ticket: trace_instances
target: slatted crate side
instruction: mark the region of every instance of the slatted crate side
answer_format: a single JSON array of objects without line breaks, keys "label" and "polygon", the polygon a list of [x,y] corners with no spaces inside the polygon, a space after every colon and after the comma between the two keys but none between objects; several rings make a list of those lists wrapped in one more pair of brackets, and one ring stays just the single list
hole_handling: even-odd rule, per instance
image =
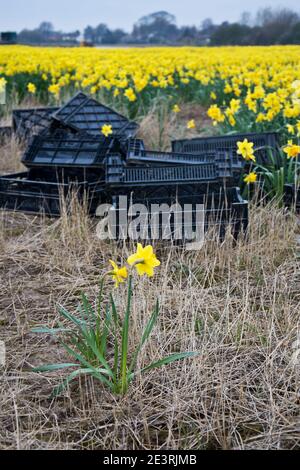
[{"label": "slatted crate side", "polygon": [[233,177],[234,172],[241,170],[243,166],[241,161],[234,158],[232,151],[218,151],[214,150],[209,152],[207,151],[200,153],[194,154],[182,152],[162,152],[149,150],[145,150],[143,141],[138,139],[130,139],[128,143],[126,163],[130,165],[139,165],[141,164],[149,167],[151,165],[161,166],[168,165],[198,165],[204,163],[213,163],[217,165],[220,173],[219,177],[229,178]]},{"label": "slatted crate side", "polygon": [[76,193],[80,201],[86,200],[88,208],[93,214],[101,199],[104,192],[104,187],[98,182],[91,183],[86,181],[62,183],[64,182],[53,182],[30,179],[30,172],[17,173],[19,174],[8,175],[0,177],[0,207],[9,210],[15,210],[33,213],[42,211],[49,215],[58,216],[60,212],[61,197],[68,198],[71,193]]},{"label": "slatted crate side", "polygon": [[286,184],[284,187],[284,202],[287,207],[291,208],[295,208],[297,212],[300,212],[300,186],[296,186],[295,184]]},{"label": "slatted crate side", "polygon": [[42,131],[49,128],[51,125],[52,120],[51,117],[52,113],[58,110],[60,108],[54,107],[50,108],[45,108],[23,109],[19,109],[13,110],[12,117],[12,127],[15,134],[21,138],[26,138],[33,134],[37,134]]},{"label": "slatted crate side", "polygon": [[135,186],[140,185],[147,185],[149,186],[165,184],[185,184],[194,181],[204,181],[208,182],[226,178],[230,179],[233,174],[227,161],[225,160],[210,162],[205,162],[192,165],[162,166],[150,166],[140,165],[131,167],[127,166],[119,155],[109,155],[107,159],[106,176],[106,183],[110,184],[131,185]]},{"label": "slatted crate side", "polygon": [[[119,206],[119,200],[117,192],[112,195],[112,200],[115,210],[116,235],[123,239],[124,231],[124,220],[131,221],[129,210],[130,206],[138,205],[139,217],[139,221],[145,220],[145,226],[139,226],[140,232],[149,234],[151,240],[151,231],[153,231],[153,221],[161,239],[166,228],[164,225],[168,219],[167,229],[169,229],[169,224],[174,227],[176,220],[180,221],[182,233],[192,225],[192,229],[196,230],[196,224],[204,222],[204,231],[206,232],[213,228],[220,238],[224,238],[227,229],[230,229],[236,239],[240,233],[246,233],[248,225],[248,202],[242,199],[239,188],[232,188],[224,189],[219,192],[208,193],[199,192],[199,187],[196,184],[190,194],[185,196],[176,194],[176,190],[169,194],[160,195],[159,191],[154,194],[138,188],[127,194],[127,204],[126,208],[123,201]],[[202,217],[197,216],[197,211],[202,213]],[[183,210],[188,211],[189,214],[184,215]],[[143,206],[146,208],[146,212],[141,211]],[[171,212],[167,209],[172,208]],[[203,208],[199,206],[203,204]]]},{"label": "slatted crate side", "polygon": [[24,194],[22,195],[14,193],[9,194],[7,193],[2,193],[0,190],[0,207],[5,210],[10,211],[15,211],[27,213],[32,214],[36,214],[43,213],[47,215],[56,217],[60,215],[60,199],[57,197],[41,195]]},{"label": "slatted crate side", "polygon": [[77,130],[86,132],[92,135],[100,135],[102,126],[105,124],[111,124],[114,135],[124,139],[135,136],[139,127],[137,123],[129,121],[126,117],[113,110],[81,92],[80,92],[53,115],[53,118],[64,124],[72,127]]},{"label": "slatted crate side", "polygon": [[64,130],[59,130],[53,134],[49,133],[41,134],[32,138],[23,156],[22,161],[28,168],[36,166],[39,167],[66,167],[83,168],[102,167],[105,165],[106,155],[113,151],[118,151],[120,147],[119,142],[113,138],[107,138],[101,137],[97,138],[84,133],[74,133]]},{"label": "slatted crate side", "polygon": [[173,183],[184,184],[185,181],[210,180],[217,179],[218,175],[215,164],[203,164],[202,166],[198,165],[187,167],[182,166],[180,167],[168,167],[146,168],[126,168],[123,182],[131,184],[140,184],[149,183],[153,184],[168,183]]}]

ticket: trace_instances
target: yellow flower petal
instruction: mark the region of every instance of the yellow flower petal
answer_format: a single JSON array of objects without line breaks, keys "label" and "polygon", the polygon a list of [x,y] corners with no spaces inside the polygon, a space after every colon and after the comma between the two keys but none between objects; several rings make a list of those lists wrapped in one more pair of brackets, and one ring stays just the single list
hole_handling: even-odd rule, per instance
[{"label": "yellow flower petal", "polygon": [[140,243],[137,246],[137,252],[133,255],[128,258],[128,264],[135,267],[139,275],[142,276],[145,274],[149,277],[154,277],[154,268],[160,266],[160,262],[157,258],[153,251],[153,246],[149,245],[144,248]]}]

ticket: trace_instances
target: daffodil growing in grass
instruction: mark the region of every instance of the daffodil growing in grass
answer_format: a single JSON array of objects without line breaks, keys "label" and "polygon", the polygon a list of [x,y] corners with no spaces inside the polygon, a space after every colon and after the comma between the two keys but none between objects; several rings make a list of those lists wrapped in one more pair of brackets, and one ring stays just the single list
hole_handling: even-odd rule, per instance
[{"label": "daffodil growing in grass", "polygon": [[187,122],[187,129],[191,130],[196,128],[195,120],[193,119]]},{"label": "daffodil growing in grass", "polygon": [[119,268],[115,262],[111,260],[110,259],[110,263],[113,269],[109,274],[110,274],[115,281],[115,284],[118,289],[120,283],[122,283],[126,281],[128,277],[128,272],[126,267],[123,267]]},{"label": "daffodil growing in grass", "polygon": [[[249,173],[243,177],[243,181],[249,186],[259,181],[260,188],[267,197],[272,199],[276,199],[280,205],[283,203],[284,193],[286,184],[293,184],[298,188],[299,182],[299,178],[300,168],[298,158],[300,154],[300,146],[296,144],[291,140],[280,150],[275,150],[270,148],[266,148],[267,159],[265,163],[256,161],[254,144],[246,139],[242,142],[237,142],[237,153],[240,155],[250,164]],[[244,191],[244,195],[247,196],[247,191]]]},{"label": "daffodil growing in grass", "polygon": [[128,265],[136,267],[137,273],[141,276],[146,275],[149,277],[154,277],[154,269],[160,266],[160,262],[157,258],[153,251],[153,247],[149,245],[144,248],[141,244],[138,244],[137,250],[135,254],[131,255],[128,259]]},{"label": "daffodil growing in grass", "polygon": [[36,87],[33,83],[29,83],[27,86],[27,89],[29,93],[34,94],[36,93]]},{"label": "daffodil growing in grass", "polygon": [[[157,321],[159,314],[159,301],[157,300],[148,322],[133,351],[129,351],[129,339],[131,331],[132,298],[134,294],[133,281],[139,282],[141,275],[151,278],[155,275],[155,271],[161,264],[150,245],[145,247],[138,243],[136,252],[128,258],[128,267],[120,266],[114,261],[110,260],[111,269],[107,271],[100,281],[99,291],[95,305],[90,302],[85,294],[81,294],[81,300],[75,313],[71,313],[61,305],[59,309],[60,314],[65,323],[59,321],[56,328],[52,329],[43,327],[34,329],[33,332],[50,334],[56,337],[72,360],[68,363],[47,365],[35,368],[34,372],[54,372],[60,370],[72,370],[58,387],[54,390],[54,394],[59,394],[66,388],[69,383],[81,376],[92,376],[110,389],[113,394],[126,394],[130,385],[138,374],[167,365],[175,361],[194,356],[195,352],[176,353],[153,362],[139,370],[137,366],[138,357],[148,340]],[[121,314],[114,299],[110,280],[114,281],[115,288],[122,289],[122,284],[127,283],[127,291],[125,311]],[[138,277],[133,276],[137,271]]]}]

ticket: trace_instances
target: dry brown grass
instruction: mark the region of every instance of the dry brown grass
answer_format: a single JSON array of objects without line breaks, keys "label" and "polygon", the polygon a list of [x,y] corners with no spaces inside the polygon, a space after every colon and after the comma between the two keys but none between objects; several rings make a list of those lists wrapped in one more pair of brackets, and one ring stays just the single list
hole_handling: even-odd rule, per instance
[{"label": "dry brown grass", "polygon": [[[56,304],[61,303],[71,308],[76,305],[80,291],[84,290],[91,299],[95,298],[99,273],[106,268],[108,259],[119,255],[126,256],[128,248],[104,244],[97,240],[93,224],[87,218],[67,217],[54,221],[14,214],[1,214],[0,268],[1,272],[1,336],[7,346],[7,366],[1,378],[1,447],[28,449],[47,448],[164,449],[189,448],[292,448],[299,445],[299,401],[297,368],[291,364],[292,346],[299,332],[299,265],[295,249],[295,221],[278,210],[252,210],[252,229],[248,243],[241,241],[235,247],[229,238],[221,245],[207,243],[201,252],[192,255],[179,250],[161,250],[159,254],[163,262],[160,273],[153,281],[143,280],[136,286],[132,322],[134,326],[130,344],[134,347],[157,294],[160,298],[162,306],[161,316],[152,338],[141,359],[141,364],[178,350],[200,350],[199,358],[175,364],[141,377],[133,384],[127,397],[115,398],[99,384],[90,380],[74,383],[63,397],[53,400],[49,398],[53,386],[61,381],[56,374],[37,375],[26,371],[30,366],[67,359],[54,341],[47,337],[39,337],[29,332],[32,327],[43,324],[54,325],[57,319]],[[119,304],[125,302],[122,289],[117,295]]]},{"label": "dry brown grass", "polygon": [[[186,138],[192,138],[200,135],[211,134],[211,126],[210,121],[205,110],[202,106],[198,105],[185,104],[181,105],[181,112],[178,114],[172,113],[168,113],[165,103],[158,102],[157,106],[154,106],[151,112],[150,112],[142,119],[139,137],[143,139],[147,148],[168,151],[171,147],[170,143],[172,140]],[[187,129],[187,124],[190,119],[194,119],[196,124],[196,128],[192,130]]]},{"label": "dry brown grass", "polygon": [[[86,292],[92,301],[96,296],[99,274],[104,271],[110,258],[126,257],[131,247],[101,242],[96,238],[95,224],[76,203],[70,215],[65,214],[57,220],[11,213],[0,212],[0,339],[6,341],[7,363],[0,376],[0,448],[5,449],[271,449],[299,448],[299,368],[292,364],[293,344],[299,334],[299,259],[297,255],[296,235],[298,230],[296,218],[273,206],[252,208],[249,237],[234,244],[230,236],[222,243],[207,242],[201,251],[189,253],[181,249],[156,247],[163,264],[153,280],[141,280],[136,284],[133,302],[131,349],[135,345],[149,316],[151,307],[158,295],[162,306],[159,320],[149,343],[140,359],[140,365],[174,351],[197,350],[201,354],[196,358],[176,363],[138,378],[132,385],[126,397],[116,397],[92,379],[83,379],[72,384],[62,397],[50,399],[51,390],[62,380],[58,374],[36,374],[29,371],[32,366],[67,360],[65,354],[52,338],[31,333],[31,328],[42,325],[55,325],[57,318],[57,303],[62,304],[71,309],[75,307],[81,290]],[[122,287],[115,294],[120,305],[125,303],[125,293]],[[0,151],[3,163],[3,147]]]},{"label": "dry brown grass", "polygon": [[27,171],[23,165],[20,160],[24,149],[22,144],[14,137],[11,138],[6,138],[0,147],[0,159],[1,157],[0,166],[0,174],[8,174],[14,172],[23,171]]}]

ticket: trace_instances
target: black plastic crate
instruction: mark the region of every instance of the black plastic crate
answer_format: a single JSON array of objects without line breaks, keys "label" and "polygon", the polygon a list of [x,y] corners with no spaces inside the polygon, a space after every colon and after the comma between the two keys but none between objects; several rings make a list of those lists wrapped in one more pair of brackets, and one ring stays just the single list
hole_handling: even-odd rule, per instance
[{"label": "black plastic crate", "polygon": [[116,133],[116,137],[123,143],[127,141],[127,139],[130,139],[135,137],[139,129],[139,125],[137,123],[130,121],[129,122],[129,123],[122,128],[121,129],[121,130]]},{"label": "black plastic crate", "polygon": [[214,162],[216,156],[216,152],[205,152],[201,154],[190,154],[179,152],[165,152],[149,150],[145,149],[143,141],[139,139],[132,139],[128,141],[128,146],[127,157],[126,159],[127,163],[138,163],[145,164],[149,163],[162,164],[173,164],[190,165],[202,163],[207,163]]},{"label": "black plastic crate", "polygon": [[300,209],[300,187],[295,188],[297,187],[293,184],[286,184],[284,187],[284,201],[286,206],[292,208],[290,207],[294,207],[299,213]]},{"label": "black plastic crate", "polygon": [[197,154],[192,154],[180,152],[162,152],[149,150],[145,150],[143,141],[139,139],[132,139],[128,141],[127,158],[126,159],[127,163],[132,164],[136,164],[136,163],[145,165],[149,164],[162,165],[197,165],[205,163],[210,163],[214,164],[218,167],[220,172],[219,177],[233,177],[233,171],[242,168],[242,163],[233,158],[231,151],[207,151]]},{"label": "black plastic crate", "polygon": [[12,117],[12,125],[14,133],[21,139],[28,139],[30,136],[41,133],[40,132],[50,128],[52,121],[51,115],[60,108],[54,107],[49,107],[45,108],[23,109],[13,110]]},{"label": "black plastic crate", "polygon": [[109,124],[112,126],[114,135],[124,139],[135,136],[139,127],[136,123],[129,121],[126,117],[107,107],[90,97],[79,91],[72,99],[56,112],[53,114],[53,118],[63,124],[79,131],[84,131],[90,134],[100,136],[102,125]]},{"label": "black plastic crate", "polygon": [[142,166],[142,165],[131,167],[126,166],[121,156],[117,155],[108,155],[107,159],[106,174],[106,182],[108,185],[135,186],[145,185],[149,186],[160,185],[178,185],[196,182],[211,182],[220,180],[225,177],[229,178],[231,173],[226,161],[216,162],[205,162],[192,165],[162,166]]},{"label": "black plastic crate", "polygon": [[72,184],[75,182],[88,181],[89,183],[98,182],[104,185],[105,179],[105,168],[88,168],[82,167],[78,168],[68,167],[56,167],[55,169],[51,167],[42,167],[37,166],[29,168],[29,179],[32,179],[38,181],[59,182],[63,183]]},{"label": "black plastic crate", "polygon": [[60,129],[52,133],[43,133],[32,138],[23,156],[22,161],[28,168],[35,166],[38,167],[50,167],[54,168],[59,167],[89,168],[96,167],[103,167],[107,155],[111,152],[119,151],[120,147],[120,143],[114,138],[97,137],[81,132],[77,132],[73,133],[69,131]]},{"label": "black plastic crate", "polygon": [[257,133],[237,134],[220,136],[178,140],[172,141],[172,152],[184,152],[196,154],[204,152],[221,151],[231,151],[234,164],[245,163],[245,160],[237,154],[237,142],[246,139],[254,144],[255,153],[258,163],[264,163],[268,161],[268,150],[272,149],[276,152],[279,147],[279,135],[275,132],[267,132],[265,133]]},{"label": "black plastic crate", "polygon": [[[239,188],[234,187],[228,188],[219,186],[206,191],[198,185],[193,185],[188,188],[169,188],[169,192],[166,188],[163,192],[159,189],[150,192],[145,189],[136,188],[133,192],[127,193],[127,202],[124,207],[124,199],[119,199],[120,193],[112,193],[112,202],[115,212],[115,225],[110,226],[114,231],[116,238],[125,238],[124,220],[130,223],[130,206],[137,204],[139,220],[139,231],[152,240],[154,228],[158,235],[162,239],[166,229],[165,224],[168,219],[167,229],[171,239],[175,237],[176,227],[176,217],[180,216],[182,241],[184,241],[186,230],[196,230],[198,221],[196,212],[201,210],[199,205],[203,205],[204,211],[203,218],[205,232],[213,228],[216,235],[223,239],[228,228],[236,239],[241,232],[246,233],[248,226],[248,202],[241,197]],[[183,210],[189,212],[188,217],[183,215]],[[142,204],[146,209],[146,213],[143,213]],[[171,206],[172,212],[167,211]]]},{"label": "black plastic crate", "polygon": [[141,139],[131,138],[126,141],[126,148],[127,158],[134,157],[139,157],[145,152],[145,148],[144,141]]},{"label": "black plastic crate", "polygon": [[6,210],[13,210],[31,213],[43,213],[54,216],[59,216],[61,211],[61,203],[64,198],[68,204],[68,198],[71,193],[75,192],[80,201],[86,201],[90,213],[94,214],[104,192],[103,186],[97,182],[91,183],[84,181],[75,181],[66,183],[55,181],[52,182],[33,179],[29,172],[19,173],[0,177],[0,207]]}]

